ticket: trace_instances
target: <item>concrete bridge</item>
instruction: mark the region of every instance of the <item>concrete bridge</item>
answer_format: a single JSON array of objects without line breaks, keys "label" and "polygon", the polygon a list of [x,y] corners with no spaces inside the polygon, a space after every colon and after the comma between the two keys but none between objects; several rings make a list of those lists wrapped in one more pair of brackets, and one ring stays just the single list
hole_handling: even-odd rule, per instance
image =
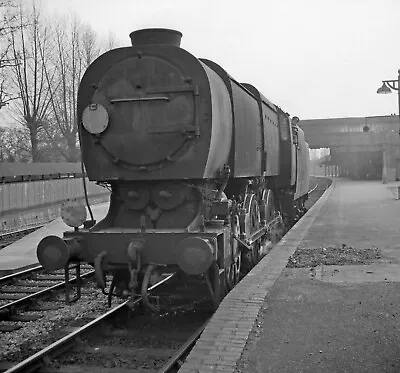
[{"label": "concrete bridge", "polygon": [[304,131],[306,139],[312,149],[325,148],[330,148],[331,156],[325,163],[336,176],[347,176],[355,178],[382,178],[383,182],[392,181],[400,178],[400,137],[399,133],[400,123],[398,115],[385,116],[340,118],[302,120],[299,124]]}]

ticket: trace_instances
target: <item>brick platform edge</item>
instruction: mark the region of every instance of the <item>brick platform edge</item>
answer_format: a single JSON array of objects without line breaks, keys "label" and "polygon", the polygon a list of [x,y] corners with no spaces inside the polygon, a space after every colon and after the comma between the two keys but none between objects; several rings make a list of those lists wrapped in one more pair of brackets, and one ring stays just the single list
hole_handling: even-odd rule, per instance
[{"label": "brick platform edge", "polygon": [[183,373],[234,372],[237,363],[240,359],[250,333],[260,310],[268,296],[268,293],[286,266],[289,258],[295,251],[333,190],[335,182],[334,181],[321,197],[302,218],[282,239],[242,280],[224,299],[220,306],[213,316],[183,365],[178,372]]}]

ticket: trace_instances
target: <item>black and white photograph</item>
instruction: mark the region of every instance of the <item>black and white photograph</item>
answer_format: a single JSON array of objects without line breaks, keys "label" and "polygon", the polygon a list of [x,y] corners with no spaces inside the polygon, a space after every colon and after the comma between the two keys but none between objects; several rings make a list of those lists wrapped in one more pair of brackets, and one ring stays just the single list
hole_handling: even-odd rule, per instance
[{"label": "black and white photograph", "polygon": [[0,373],[354,373],[400,373],[400,64],[399,29],[400,1],[394,0],[89,0],[0,0]]}]

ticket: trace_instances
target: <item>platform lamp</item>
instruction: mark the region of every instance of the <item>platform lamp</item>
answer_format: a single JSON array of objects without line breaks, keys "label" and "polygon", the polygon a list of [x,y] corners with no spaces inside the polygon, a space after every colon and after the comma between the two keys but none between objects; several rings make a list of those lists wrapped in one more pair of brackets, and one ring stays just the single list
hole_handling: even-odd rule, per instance
[{"label": "platform lamp", "polygon": [[[400,119],[400,89],[399,91],[400,85],[400,70],[398,70],[398,79],[396,80],[384,80],[382,81],[383,83],[381,87],[377,89],[377,93],[380,94],[387,94],[392,93],[392,89],[398,91],[398,96],[399,116],[399,121]],[[400,125],[399,127],[399,137],[400,135]]]}]

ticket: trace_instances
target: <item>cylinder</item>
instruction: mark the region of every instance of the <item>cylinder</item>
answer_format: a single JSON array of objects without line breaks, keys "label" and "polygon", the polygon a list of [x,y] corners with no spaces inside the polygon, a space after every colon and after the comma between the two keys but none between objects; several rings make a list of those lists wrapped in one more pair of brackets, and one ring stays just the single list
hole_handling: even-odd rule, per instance
[{"label": "cylinder", "polygon": [[134,31],[129,35],[133,46],[142,45],[154,44],[169,45],[180,47],[182,33],[178,31],[170,29],[156,28],[151,28],[149,29],[143,29]]}]

